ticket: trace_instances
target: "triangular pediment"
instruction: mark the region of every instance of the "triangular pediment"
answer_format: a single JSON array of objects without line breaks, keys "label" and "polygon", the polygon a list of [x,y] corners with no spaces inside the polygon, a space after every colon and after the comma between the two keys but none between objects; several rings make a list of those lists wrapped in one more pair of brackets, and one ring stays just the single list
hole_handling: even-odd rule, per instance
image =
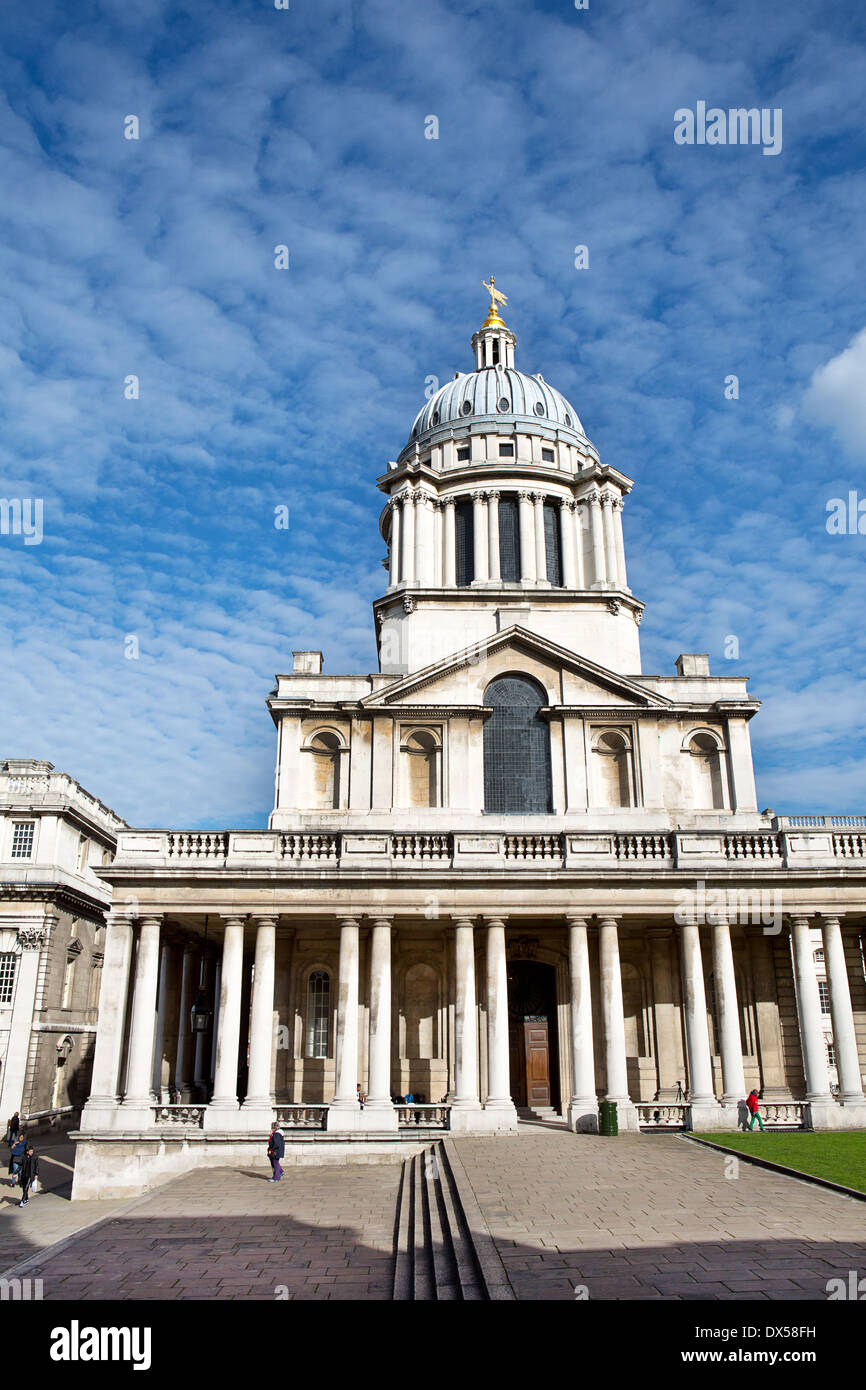
[{"label": "triangular pediment", "polygon": [[379,689],[363,699],[361,705],[379,707],[441,700],[444,705],[467,702],[466,674],[471,671],[475,688],[508,669],[538,676],[548,688],[557,692],[551,703],[572,706],[604,705],[649,708],[671,708],[671,701],[633,681],[518,625],[514,625],[396,681],[385,690]]}]

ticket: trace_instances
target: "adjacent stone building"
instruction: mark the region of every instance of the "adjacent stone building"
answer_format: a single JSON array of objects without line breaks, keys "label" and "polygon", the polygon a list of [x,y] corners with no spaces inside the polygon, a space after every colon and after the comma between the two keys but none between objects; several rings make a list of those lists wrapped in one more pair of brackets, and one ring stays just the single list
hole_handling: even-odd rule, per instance
[{"label": "adjacent stone building", "polygon": [[30,759],[8,759],[0,763],[0,1116],[4,1121],[16,1110],[33,1121],[74,1123],[88,1095],[99,1004],[107,910],[111,899],[110,889],[93,871],[113,858],[117,834],[126,823],[49,762]]},{"label": "adjacent stone building", "polygon": [[[97,872],[114,890],[93,1082],[79,1141],[75,1194],[130,1190],[196,1163],[219,1163],[257,1151],[274,1115],[285,1125],[291,1162],[381,1153],[404,1132],[513,1130],[519,1109],[562,1115],[575,1130],[596,1128],[600,1098],[617,1101],[620,1127],[734,1127],[746,1092],[757,1085],[776,1124],[865,1127],[866,997],[862,945],[866,912],[866,817],[778,817],[757,808],[748,724],[759,708],[741,675],[713,675],[706,654],[683,654],[671,675],[643,673],[638,635],[643,606],[629,588],[621,520],[631,480],[598,457],[573,406],[547,382],[515,368],[515,339],[493,306],[473,341],[474,367],[440,389],[418,414],[405,447],[379,478],[389,583],[373,606],[380,665],[372,674],[328,674],[320,652],[300,651],[267,700],[278,738],[275,804],[267,829],[239,832],[121,831],[115,861]],[[824,951],[825,1000],[816,977],[816,943]],[[828,1059],[824,1007],[830,1009],[835,1056]]]}]

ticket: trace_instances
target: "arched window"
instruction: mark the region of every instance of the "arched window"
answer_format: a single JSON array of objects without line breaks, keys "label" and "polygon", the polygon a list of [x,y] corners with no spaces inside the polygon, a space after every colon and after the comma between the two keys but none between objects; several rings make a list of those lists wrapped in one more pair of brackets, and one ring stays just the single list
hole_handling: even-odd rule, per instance
[{"label": "arched window", "polygon": [[313,767],[311,793],[311,803],[313,807],[321,809],[334,809],[340,807],[340,777],[341,747],[339,737],[331,732],[320,732],[312,738],[308,746],[311,751]]},{"label": "arched window", "polygon": [[693,804],[695,809],[724,809],[725,803],[720,748],[716,738],[709,732],[694,733],[688,743],[688,749],[692,762],[692,772]]},{"label": "arched window", "polygon": [[437,807],[440,803],[439,789],[440,783],[440,747],[436,735],[429,730],[413,730],[406,736],[401,748],[406,762],[406,774],[405,783],[408,805],[414,807]]},{"label": "arched window", "polygon": [[497,677],[485,690],[485,705],[493,706],[493,713],[484,725],[484,771],[485,811],[509,814],[546,814],[552,811],[552,790],[549,730],[538,709],[547,704],[547,694],[537,682],[523,675]]},{"label": "arched window", "polygon": [[633,798],[630,741],[625,733],[613,730],[601,733],[594,741],[594,760],[597,804],[602,807],[625,808],[633,805]]},{"label": "arched window", "polygon": [[330,1011],[330,976],[326,970],[315,970],[310,974],[307,993],[306,1039],[305,1054],[308,1058],[328,1058]]}]

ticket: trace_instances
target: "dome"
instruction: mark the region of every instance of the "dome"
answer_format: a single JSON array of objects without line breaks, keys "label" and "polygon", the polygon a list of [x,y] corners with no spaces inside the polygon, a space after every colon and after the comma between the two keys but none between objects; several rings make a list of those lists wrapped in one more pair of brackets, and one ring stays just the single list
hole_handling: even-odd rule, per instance
[{"label": "dome", "polygon": [[439,427],[466,424],[481,418],[498,419],[523,419],[550,426],[569,429],[583,436],[583,428],[575,409],[560,392],[546,383],[540,375],[529,376],[513,368],[498,365],[459,375],[440,389],[425,405],[415,419],[410,436],[410,442]]}]

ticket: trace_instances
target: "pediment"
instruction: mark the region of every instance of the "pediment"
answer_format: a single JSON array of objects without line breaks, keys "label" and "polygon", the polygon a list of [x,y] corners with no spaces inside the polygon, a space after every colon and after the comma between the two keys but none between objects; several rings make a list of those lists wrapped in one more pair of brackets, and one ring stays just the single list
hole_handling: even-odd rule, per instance
[{"label": "pediment", "polygon": [[395,682],[365,697],[361,706],[385,707],[410,704],[481,705],[486,685],[499,674],[520,673],[535,677],[547,689],[550,705],[622,706],[666,709],[672,702],[621,674],[611,671],[524,628],[514,625]]}]

